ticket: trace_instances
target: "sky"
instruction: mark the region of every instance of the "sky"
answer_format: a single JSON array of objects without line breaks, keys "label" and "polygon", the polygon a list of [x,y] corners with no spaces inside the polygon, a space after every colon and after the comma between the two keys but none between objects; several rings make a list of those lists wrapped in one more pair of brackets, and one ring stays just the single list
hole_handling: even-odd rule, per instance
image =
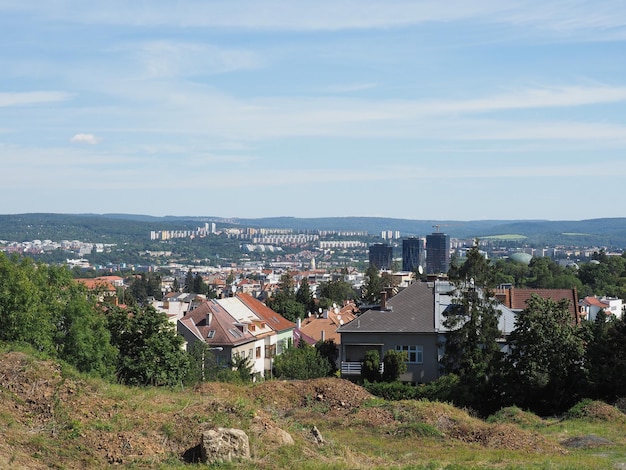
[{"label": "sky", "polygon": [[622,0],[430,0],[273,0],[135,0],[88,2],[81,0],[0,0],[0,214],[34,213],[121,213],[155,215],[241,217],[315,217],[370,216],[425,220],[543,219],[568,220],[626,216],[626,3]]}]

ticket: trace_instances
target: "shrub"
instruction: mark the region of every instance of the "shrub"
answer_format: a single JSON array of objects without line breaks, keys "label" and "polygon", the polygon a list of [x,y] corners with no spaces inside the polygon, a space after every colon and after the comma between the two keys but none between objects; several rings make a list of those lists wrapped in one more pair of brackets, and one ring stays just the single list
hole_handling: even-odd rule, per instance
[{"label": "shrub", "polygon": [[378,350],[370,350],[365,353],[364,361],[362,365],[361,374],[363,379],[370,382],[376,382],[380,381],[381,377],[380,370],[380,356]]}]

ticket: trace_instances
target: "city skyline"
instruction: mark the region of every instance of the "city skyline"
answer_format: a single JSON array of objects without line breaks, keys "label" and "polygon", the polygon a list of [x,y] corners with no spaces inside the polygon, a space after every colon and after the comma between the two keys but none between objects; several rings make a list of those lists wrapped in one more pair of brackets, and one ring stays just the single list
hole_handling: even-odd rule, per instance
[{"label": "city skyline", "polygon": [[422,220],[542,219],[567,220],[624,216],[617,205],[626,171],[626,67],[623,60],[626,43],[626,5],[618,1],[494,1],[470,2],[236,1],[225,3],[198,1],[87,4],[73,0],[36,2],[0,0],[0,28],[4,46],[0,56],[0,158],[3,170],[0,213],[120,213],[238,217],[319,217],[374,216]]}]

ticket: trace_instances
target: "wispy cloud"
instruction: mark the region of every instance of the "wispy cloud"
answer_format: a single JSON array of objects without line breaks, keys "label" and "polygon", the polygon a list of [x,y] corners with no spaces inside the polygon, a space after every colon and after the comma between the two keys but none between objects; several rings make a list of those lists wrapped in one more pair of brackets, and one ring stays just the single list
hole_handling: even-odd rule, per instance
[{"label": "wispy cloud", "polygon": [[115,0],[85,4],[78,0],[44,3],[33,0],[4,1],[0,6],[0,10],[17,11],[29,11],[33,14],[48,19],[88,23],[144,26],[205,27],[284,31],[331,31],[357,29],[388,29],[428,23],[473,20],[489,23],[509,24],[559,33],[581,31],[613,32],[626,26],[626,3],[612,0],[563,0],[548,2],[541,0],[521,0],[469,2],[465,0],[448,0],[444,2],[437,0],[392,0],[385,2],[373,0],[301,0],[297,2],[276,0],[234,0],[227,2],[208,2],[201,0],[180,0],[174,4],[167,0],[154,0],[148,4]]},{"label": "wispy cloud", "polygon": [[0,92],[0,107],[20,106],[64,101],[69,100],[72,96],[71,94],[63,92],[45,91],[32,91],[30,92],[15,92],[11,93],[4,92]]},{"label": "wispy cloud", "polygon": [[73,136],[70,140],[70,142],[75,143],[87,144],[94,145],[100,143],[102,139],[93,134],[89,133],[78,133]]},{"label": "wispy cloud", "polygon": [[209,44],[160,40],[126,46],[139,60],[149,77],[168,77],[198,75],[208,75],[229,72],[237,70],[257,68],[260,64],[260,58],[254,53],[248,50],[219,47]]}]

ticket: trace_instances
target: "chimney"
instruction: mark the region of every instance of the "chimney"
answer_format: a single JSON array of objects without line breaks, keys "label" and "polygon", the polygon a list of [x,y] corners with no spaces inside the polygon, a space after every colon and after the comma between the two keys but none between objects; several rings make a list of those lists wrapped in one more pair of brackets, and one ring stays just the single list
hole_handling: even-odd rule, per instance
[{"label": "chimney", "polygon": [[380,309],[381,311],[385,311],[387,308],[387,304],[386,306],[387,300],[387,292],[388,291],[384,290],[380,292],[381,297],[380,304]]},{"label": "chimney", "polygon": [[325,334],[324,330],[321,330],[321,341],[325,341]]},{"label": "chimney", "polygon": [[301,319],[302,318],[298,317],[296,323],[297,328],[300,329],[301,327]]}]

